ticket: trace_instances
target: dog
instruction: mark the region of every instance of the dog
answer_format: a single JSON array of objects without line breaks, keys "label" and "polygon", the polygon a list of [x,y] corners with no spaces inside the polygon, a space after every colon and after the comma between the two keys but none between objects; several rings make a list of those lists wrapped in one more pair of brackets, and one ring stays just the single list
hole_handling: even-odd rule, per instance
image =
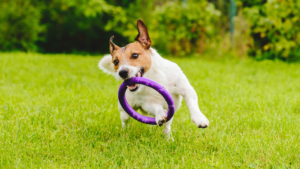
[{"label": "dog", "polygon": [[[153,80],[166,88],[173,98],[175,105],[175,112],[180,108],[183,97],[189,109],[192,121],[195,123],[198,128],[205,128],[209,126],[209,121],[201,112],[199,108],[197,95],[194,89],[181,69],[178,65],[160,56],[156,50],[151,47],[152,42],[150,38],[146,27],[143,21],[139,19],[137,23],[138,34],[133,43],[128,44],[124,47],[120,47],[113,43],[114,36],[111,37],[109,41],[110,47],[110,54],[104,56],[100,61],[98,66],[103,71],[116,77],[117,80],[125,80],[134,77],[142,77]],[[162,96],[152,88],[138,84],[134,84],[126,87],[130,90],[126,90],[125,96],[129,104],[133,109],[138,110],[155,118],[157,125],[162,126],[163,124],[163,134],[168,135],[171,130],[171,125],[173,118],[166,122],[168,105]],[[119,102],[118,106],[123,127],[125,127],[130,117],[123,109]]]}]

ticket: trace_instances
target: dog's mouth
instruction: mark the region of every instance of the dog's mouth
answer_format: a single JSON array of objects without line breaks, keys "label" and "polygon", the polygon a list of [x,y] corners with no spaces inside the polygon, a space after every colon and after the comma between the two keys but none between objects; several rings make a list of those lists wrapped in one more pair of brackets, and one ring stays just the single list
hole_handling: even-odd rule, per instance
[{"label": "dog's mouth", "polygon": [[[127,87],[131,92],[135,91],[139,88],[140,84],[129,84],[131,85],[127,85]],[[142,67],[135,76],[136,77],[142,77],[144,73],[144,69]]]}]

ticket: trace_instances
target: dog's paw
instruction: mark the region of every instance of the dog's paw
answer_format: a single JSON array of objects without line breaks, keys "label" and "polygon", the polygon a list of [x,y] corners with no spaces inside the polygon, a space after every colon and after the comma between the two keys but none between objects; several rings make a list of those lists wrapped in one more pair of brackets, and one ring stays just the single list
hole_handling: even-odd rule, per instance
[{"label": "dog's paw", "polygon": [[174,139],[171,132],[170,132],[166,134],[164,134],[164,137],[166,140],[174,142]]},{"label": "dog's paw", "polygon": [[164,109],[164,113],[157,115],[155,118],[157,125],[161,126],[166,122],[167,118],[166,112]]},{"label": "dog's paw", "polygon": [[166,122],[167,118],[167,116],[163,116],[159,118],[155,117],[157,118],[155,118],[157,125],[161,126]]},{"label": "dog's paw", "polygon": [[198,128],[207,128],[209,126],[209,122],[208,120],[205,116],[201,114],[201,115],[196,116],[198,117],[192,117],[192,121],[195,123]]}]

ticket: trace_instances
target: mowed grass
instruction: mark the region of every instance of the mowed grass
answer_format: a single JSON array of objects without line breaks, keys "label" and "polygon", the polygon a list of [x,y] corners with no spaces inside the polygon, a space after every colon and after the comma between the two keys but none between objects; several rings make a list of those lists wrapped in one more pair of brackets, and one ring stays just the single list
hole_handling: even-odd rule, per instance
[{"label": "mowed grass", "polygon": [[263,61],[224,59],[214,61],[194,58],[182,59],[171,59],[181,67],[194,87],[198,95],[200,108],[210,121],[210,126],[206,129],[199,129],[192,122],[187,108],[185,104],[176,112],[172,127],[172,134],[175,141],[166,140],[162,133],[162,127],[146,125],[131,119],[128,128],[122,130],[117,104],[117,93],[120,83],[113,78],[103,73],[96,67],[101,57],[89,57],[66,55],[50,55],[15,53],[1,53],[0,58],[0,168],[175,168],[300,168],[300,64],[290,64],[277,61]]}]

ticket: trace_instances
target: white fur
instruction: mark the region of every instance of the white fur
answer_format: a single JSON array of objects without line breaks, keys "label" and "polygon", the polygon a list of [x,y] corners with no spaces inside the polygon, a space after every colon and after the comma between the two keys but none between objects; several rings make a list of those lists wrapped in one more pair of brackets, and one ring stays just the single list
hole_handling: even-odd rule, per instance
[{"label": "white fur", "polygon": [[108,54],[104,56],[100,61],[98,65],[99,68],[104,72],[108,74],[115,75],[114,66],[112,62],[112,56],[109,54]]},{"label": "white fur", "polygon": [[[205,116],[201,112],[198,105],[198,100],[197,95],[194,89],[190,84],[187,78],[178,65],[170,61],[163,58],[152,48],[150,48],[151,52],[151,66],[149,70],[144,73],[143,77],[150,79],[154,81],[165,87],[172,96],[175,103],[175,112],[179,109],[181,105],[182,97],[184,98],[187,105],[189,109],[192,121],[199,127],[204,128],[209,126],[209,122]],[[126,90],[126,97],[128,102],[135,110],[140,109],[144,112],[151,116],[155,117],[157,123],[163,121],[166,116],[167,106],[166,102],[162,96],[158,92],[151,88],[141,85],[140,85],[137,91],[133,92]],[[135,67],[124,64],[119,66],[120,67],[116,73],[113,68],[112,58],[110,55],[106,55],[99,61],[99,67],[106,73],[115,75],[117,79],[121,79],[118,74],[119,70],[125,66],[129,71],[129,78],[135,76],[139,69]],[[129,119],[129,115],[125,112],[119,103],[118,108],[119,108],[122,122],[122,124],[124,127]],[[164,134],[168,135],[171,129],[170,125],[171,125],[173,118],[171,120],[164,124]]]}]

